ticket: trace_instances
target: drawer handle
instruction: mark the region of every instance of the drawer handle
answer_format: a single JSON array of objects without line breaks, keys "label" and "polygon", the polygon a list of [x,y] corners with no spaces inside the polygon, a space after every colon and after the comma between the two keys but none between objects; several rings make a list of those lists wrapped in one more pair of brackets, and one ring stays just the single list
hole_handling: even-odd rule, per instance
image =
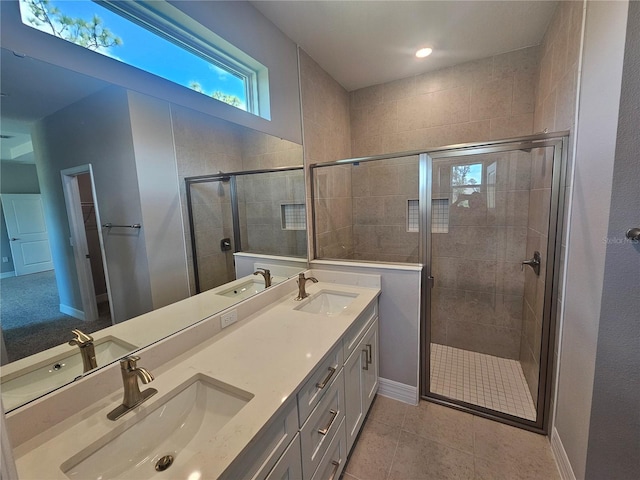
[{"label": "drawer handle", "polygon": [[338,414],[338,412],[339,411],[331,409],[333,410],[330,410],[331,418],[325,428],[321,429],[318,430],[318,433],[322,435],[326,435],[331,428]]},{"label": "drawer handle", "polygon": [[328,480],[334,480],[340,465],[341,464],[341,460],[337,461],[333,460],[331,463],[334,467],[334,468],[331,475]]},{"label": "drawer handle", "polygon": [[334,367],[328,367],[329,373],[325,379],[321,383],[317,383],[316,386],[319,389],[323,389],[327,384],[330,380],[335,372],[336,372],[336,368]]},{"label": "drawer handle", "polygon": [[367,350],[368,348],[367,359],[367,363],[370,364],[372,363],[372,345],[370,344],[366,344]]},{"label": "drawer handle", "polygon": [[369,365],[368,360],[368,351],[364,349],[363,348],[362,352],[364,355],[364,364],[362,368],[364,370],[368,370]]}]

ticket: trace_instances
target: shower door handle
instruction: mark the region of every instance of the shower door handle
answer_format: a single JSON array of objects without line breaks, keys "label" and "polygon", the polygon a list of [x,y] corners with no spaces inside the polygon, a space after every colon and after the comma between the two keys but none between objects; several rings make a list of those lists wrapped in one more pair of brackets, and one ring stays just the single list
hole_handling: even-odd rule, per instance
[{"label": "shower door handle", "polygon": [[524,268],[524,265],[529,265],[534,270],[535,274],[539,276],[540,274],[541,256],[540,252],[536,251],[535,251],[532,259],[526,260],[521,262],[521,270],[525,269]]}]

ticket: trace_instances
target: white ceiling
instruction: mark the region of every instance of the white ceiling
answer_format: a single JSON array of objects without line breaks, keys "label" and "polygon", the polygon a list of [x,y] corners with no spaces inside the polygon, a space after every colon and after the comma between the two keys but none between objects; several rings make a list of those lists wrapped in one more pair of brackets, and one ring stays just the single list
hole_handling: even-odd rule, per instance
[{"label": "white ceiling", "polygon": [[[287,1],[258,1],[251,3],[291,39],[302,47],[320,66],[349,91],[402,78],[464,62],[539,44],[542,39],[557,3],[552,1]],[[413,54],[421,46],[433,47],[434,53],[425,59],[417,59]]]},{"label": "white ceiling", "polygon": [[106,82],[31,58],[17,56],[5,49],[0,49],[0,88],[3,95],[0,99],[0,133],[9,137],[0,140],[0,160],[33,164],[33,157],[30,134],[30,127],[32,123],[78,101],[88,95],[108,86]]},{"label": "white ceiling", "polygon": [[[553,1],[307,1],[261,1],[252,1],[253,5],[318,62],[326,71],[349,91],[492,55],[539,44],[544,34],[557,3]],[[2,160],[33,162],[29,131],[32,123],[107,86],[106,82],[33,59],[20,57],[5,49],[0,49],[0,87],[4,95],[0,100],[0,133],[11,137],[0,142]],[[415,59],[414,52],[421,46],[433,46],[434,54],[425,59]]]}]

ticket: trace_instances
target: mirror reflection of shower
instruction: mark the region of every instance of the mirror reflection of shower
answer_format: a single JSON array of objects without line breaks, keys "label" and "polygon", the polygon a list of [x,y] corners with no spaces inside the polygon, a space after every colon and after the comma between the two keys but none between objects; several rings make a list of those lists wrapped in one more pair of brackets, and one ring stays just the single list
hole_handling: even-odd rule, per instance
[{"label": "mirror reflection of shower", "polygon": [[192,262],[191,281],[195,292],[206,291],[236,279],[234,253],[242,252],[251,254],[306,258],[306,209],[303,171],[301,167],[285,167],[273,169],[224,173],[185,178]]}]

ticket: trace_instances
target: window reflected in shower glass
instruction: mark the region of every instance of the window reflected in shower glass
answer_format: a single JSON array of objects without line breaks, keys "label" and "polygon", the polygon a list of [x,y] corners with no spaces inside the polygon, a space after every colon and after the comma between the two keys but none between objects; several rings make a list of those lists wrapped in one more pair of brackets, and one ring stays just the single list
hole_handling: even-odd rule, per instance
[{"label": "window reflected in shower glass", "polygon": [[453,205],[456,206],[469,208],[472,207],[476,196],[480,194],[481,190],[483,174],[483,163],[476,163],[474,164],[464,164],[452,166],[451,177],[452,195]]}]

